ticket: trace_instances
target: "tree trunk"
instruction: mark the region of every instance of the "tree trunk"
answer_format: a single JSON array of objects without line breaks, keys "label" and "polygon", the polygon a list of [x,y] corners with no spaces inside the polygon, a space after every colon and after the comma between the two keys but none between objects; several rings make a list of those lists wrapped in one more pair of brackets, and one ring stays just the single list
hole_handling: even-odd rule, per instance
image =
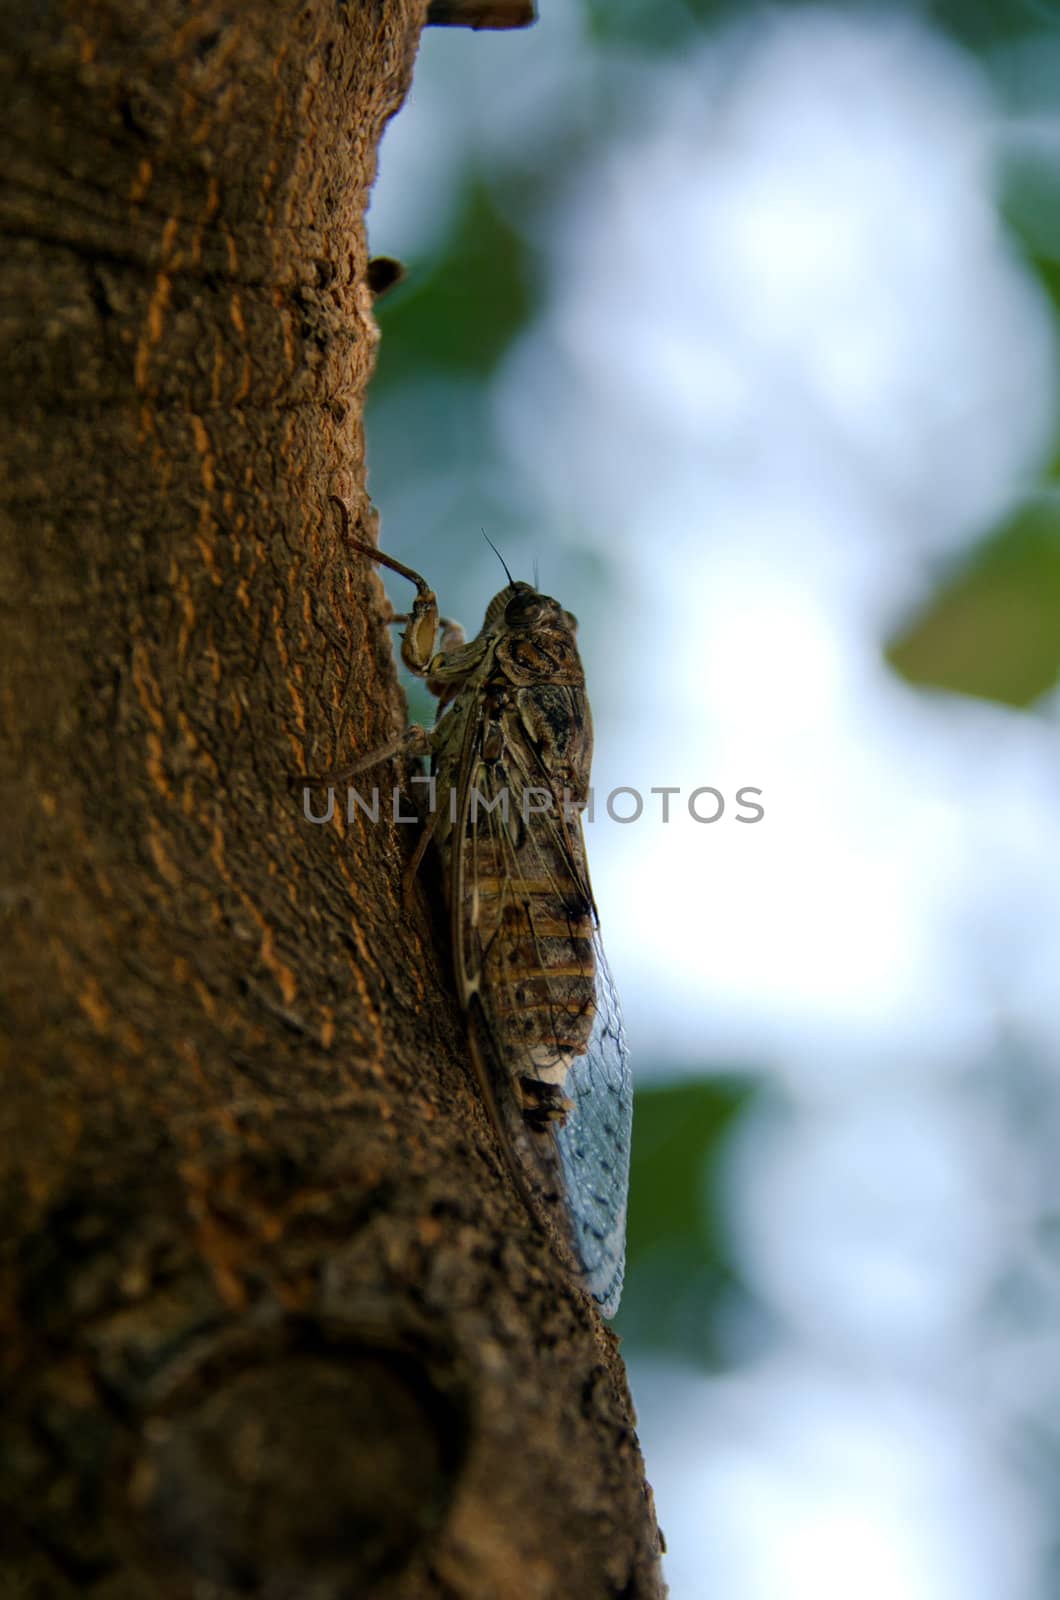
[{"label": "tree trunk", "polygon": [[425,6],[413,0],[72,1],[28,7],[7,1],[3,29],[5,486],[3,684],[8,850],[7,1054],[0,1105],[6,1382],[0,1414],[0,1595],[121,1597],[533,1597],[658,1595],[657,1539],[616,1342],[526,1219],[477,1098],[429,874],[406,911],[400,884],[415,830],[386,821],[309,825],[287,775],[342,764],[387,738],[402,714],[378,583],[367,560],[346,550],[328,495],[344,496],[360,538],[371,533],[360,414],[377,338],[367,283],[363,213],[382,128],[405,94]]}]

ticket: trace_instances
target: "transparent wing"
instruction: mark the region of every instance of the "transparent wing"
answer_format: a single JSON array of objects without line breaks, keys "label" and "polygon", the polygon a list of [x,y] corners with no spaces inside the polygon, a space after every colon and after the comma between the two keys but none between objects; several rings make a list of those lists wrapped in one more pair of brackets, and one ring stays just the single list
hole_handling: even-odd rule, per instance
[{"label": "transparent wing", "polygon": [[597,934],[595,941],[596,971],[596,1017],[586,1053],[573,1060],[564,1090],[573,1104],[565,1123],[556,1131],[574,1240],[589,1289],[606,1317],[613,1316],[618,1306],[624,1278],[627,1203],[633,1096],[631,1069],[615,987]]}]

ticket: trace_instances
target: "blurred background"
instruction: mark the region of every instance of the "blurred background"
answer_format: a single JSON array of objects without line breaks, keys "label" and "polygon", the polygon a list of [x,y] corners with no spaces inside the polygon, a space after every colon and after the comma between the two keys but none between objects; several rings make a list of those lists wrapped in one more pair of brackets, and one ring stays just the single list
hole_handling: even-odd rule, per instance
[{"label": "blurred background", "polygon": [[[1060,1592],[1060,387],[1060,6],[1039,0],[721,9],[706,0],[542,0],[538,26],[508,35],[428,29],[410,102],[387,132],[369,220],[371,250],[405,260],[409,277],[380,303],[381,359],[369,409],[370,488],[383,516],[382,547],[428,574],[447,611],[475,629],[504,576],[481,535],[577,614],[597,728],[590,857],[609,955],[624,1003],[637,1080],[627,1287],[619,1318],[675,1600],[1054,1600]],[[622,785],[646,799],[635,822],[613,821],[603,800]],[[760,789],[761,821],[741,821],[740,788]]]}]

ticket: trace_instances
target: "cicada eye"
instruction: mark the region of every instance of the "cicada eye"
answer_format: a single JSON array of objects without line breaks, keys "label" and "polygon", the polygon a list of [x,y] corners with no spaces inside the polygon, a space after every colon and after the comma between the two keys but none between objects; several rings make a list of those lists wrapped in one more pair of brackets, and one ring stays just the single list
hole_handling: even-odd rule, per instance
[{"label": "cicada eye", "polygon": [[568,611],[564,611],[563,615],[566,624],[572,632],[577,632],[578,622],[576,616]]},{"label": "cicada eye", "polygon": [[505,620],[509,627],[529,627],[539,622],[545,614],[547,608],[544,599],[535,593],[520,593],[509,602],[505,610]]}]

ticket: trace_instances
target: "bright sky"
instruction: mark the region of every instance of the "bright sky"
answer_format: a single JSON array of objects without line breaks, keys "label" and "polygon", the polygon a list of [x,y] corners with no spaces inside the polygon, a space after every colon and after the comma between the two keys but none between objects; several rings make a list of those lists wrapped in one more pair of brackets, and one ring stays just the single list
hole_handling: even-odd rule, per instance
[{"label": "bright sky", "polygon": [[[605,606],[585,614],[584,645],[597,719],[596,794],[627,784],[645,793],[647,815],[629,826],[594,822],[589,843],[607,942],[639,1068],[695,1071],[725,1059],[762,1063],[785,1088],[787,1111],[748,1129],[732,1158],[730,1209],[750,1281],[789,1333],[775,1361],[726,1381],[652,1368],[635,1387],[670,1556],[673,1600],[848,1600],[1030,1600],[1042,1528],[1011,1457],[1012,1414],[981,1382],[1005,1357],[983,1334],[978,1311],[1035,1212],[1015,1135],[952,1085],[1011,1029],[1056,1058],[1055,974],[1060,968],[1060,777],[1055,722],[906,689],[881,660],[888,631],[935,582],[937,565],[988,530],[1034,478],[1055,427],[1056,353],[1047,306],[999,227],[993,191],[1002,115],[971,62],[911,21],[820,8],[762,13],[675,65],[601,59],[578,39],[577,7],[564,6],[523,37],[428,39],[412,104],[386,137],[373,247],[415,256],[445,219],[446,149],[516,168],[528,140],[571,138],[617,101],[631,108],[622,130],[589,146],[557,208],[532,220],[551,284],[545,311],[508,359],[491,397],[512,479],[539,524],[597,540],[617,574]],[[716,786],[729,805],[717,824],[659,820],[652,785]],[[734,821],[736,790],[760,787],[766,816],[752,827]]]}]

